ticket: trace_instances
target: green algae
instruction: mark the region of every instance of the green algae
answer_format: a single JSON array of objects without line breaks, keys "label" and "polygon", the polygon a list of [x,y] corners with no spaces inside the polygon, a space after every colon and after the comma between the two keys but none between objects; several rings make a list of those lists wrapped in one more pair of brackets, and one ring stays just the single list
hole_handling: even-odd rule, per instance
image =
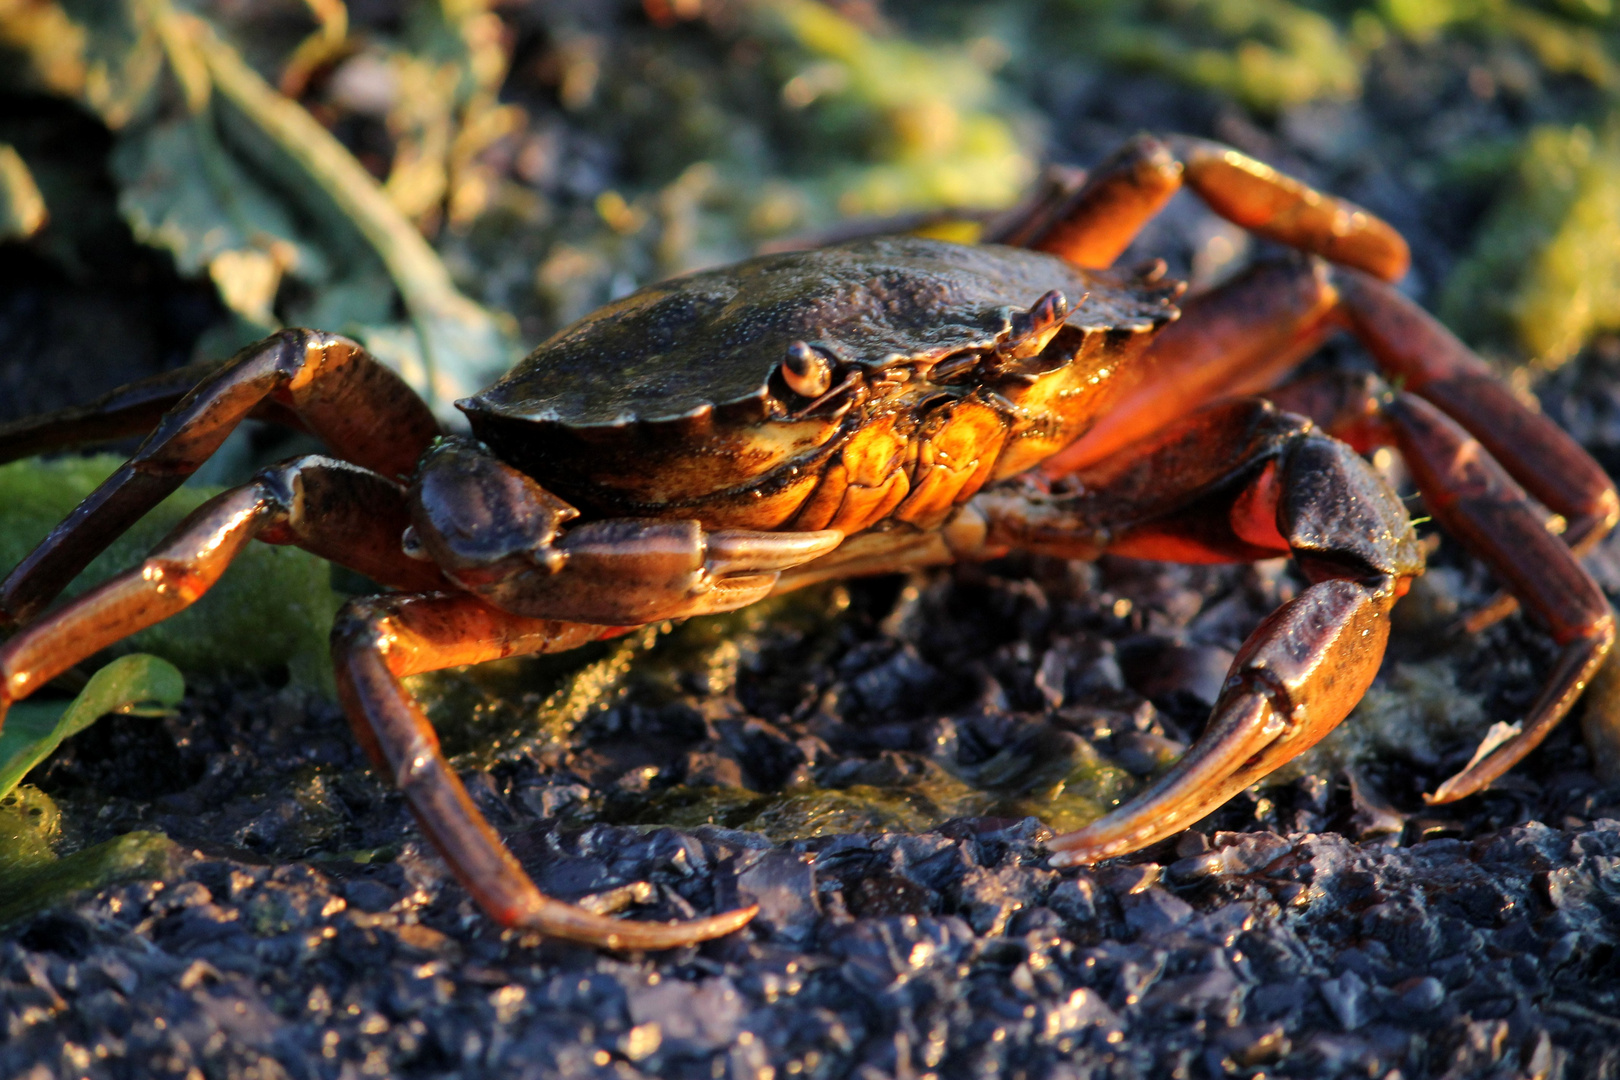
[{"label": "green algae", "polygon": [[61,833],[60,811],[47,794],[24,784],[0,799],[0,929],[58,903],[76,893],[127,880],[172,876],[179,856],[178,848],[163,835],[153,832],[133,832],[63,857],[55,856],[52,845]]},{"label": "green algae", "polygon": [[594,643],[574,652],[553,656],[514,659],[419,675],[407,680],[407,687],[432,720],[457,769],[487,768],[496,762],[538,753],[566,744],[581,721],[621,700],[628,691],[631,674],[665,627],[652,625],[610,642]]},{"label": "green algae", "polygon": [[[330,691],[332,684],[327,637],[340,600],[332,588],[329,564],[297,548],[255,544],[243,550],[217,584],[190,608],[119,643],[117,650],[155,654],[185,670],[199,672],[287,670],[294,682]],[[108,456],[0,465],[0,504],[7,508],[0,518],[0,566],[18,564],[121,461]],[[137,564],[186,515],[222,489],[190,485],[176,492],[112,543],[66,591],[71,596]]]},{"label": "green algae", "polygon": [[172,844],[160,834],[138,831],[58,859],[54,849],[62,831],[60,810],[46,792],[18,782],[62,743],[108,712],[173,707],[184,693],[184,682],[174,667],[152,656],[134,655],[117,659],[93,675],[79,696],[69,706],[24,702],[14,706],[0,735],[0,927],[56,903],[72,893],[136,877],[161,876],[170,862]]},{"label": "green algae", "polygon": [[774,841],[785,842],[839,834],[929,830],[961,817],[1037,818],[1059,832],[1076,829],[1102,816],[1136,790],[1136,781],[1123,770],[1105,761],[1088,742],[1048,728],[1049,735],[1016,745],[969,769],[907,754],[899,755],[910,771],[884,784],[859,782],[840,787],[799,787],[775,793],[759,793],[744,788],[678,785],[654,794],[621,818],[635,822],[685,828],[712,825],[761,833]]},{"label": "green algae", "polygon": [[1449,278],[1440,307],[1441,316],[1481,345],[1519,345],[1540,367],[1553,368],[1570,359],[1598,332],[1620,329],[1620,118],[1618,114],[1600,133],[1582,125],[1535,128],[1520,152],[1516,171],[1479,232],[1471,255]]},{"label": "green algae", "polygon": [[1527,189],[1533,183],[1538,205],[1556,199],[1565,201],[1564,211],[1520,283],[1513,312],[1520,339],[1540,364],[1553,367],[1573,356],[1596,332],[1620,329],[1620,124],[1616,122],[1599,138],[1583,127],[1533,133],[1526,154]]},{"label": "green algae", "polygon": [[1515,41],[1525,47],[1547,71],[1583,77],[1595,85],[1609,90],[1620,84],[1620,68],[1612,57],[1613,45],[1598,28],[1589,24],[1593,17],[1606,18],[1611,12],[1594,10],[1593,3],[1607,7],[1608,0],[1572,0],[1558,5],[1564,10],[1558,14],[1511,0],[1381,0],[1376,10],[1393,30],[1412,41],[1429,42],[1446,32],[1470,32]]},{"label": "green algae", "polygon": [[640,703],[654,705],[677,701],[694,690],[713,696],[731,691],[741,671],[771,639],[807,636],[831,628],[832,618],[848,606],[848,595],[840,586],[826,586],[770,598],[738,611],[643,627],[618,639],[594,643],[569,653],[506,660],[412,676],[406,684],[431,719],[457,769],[481,768],[567,746],[583,721],[632,695]]},{"label": "green algae", "polygon": [[1154,0],[1150,2],[1100,4],[1093,0],[1073,0],[1074,20],[1091,38],[1093,49],[1109,63],[1148,70],[1229,95],[1263,113],[1321,99],[1349,100],[1360,94],[1364,56],[1352,37],[1324,15],[1287,0]]},{"label": "green algae", "polygon": [[868,29],[830,6],[810,0],[752,0],[755,24],[782,52],[777,61],[793,72],[781,86],[782,99],[789,108],[814,112],[821,135],[843,151],[830,159],[839,162],[820,183],[831,187],[838,212],[844,215],[885,215],[913,209],[949,206],[1000,208],[1015,203],[1034,176],[1035,166],[998,95],[990,70],[999,56],[949,43],[922,43]]},{"label": "green algae", "polygon": [[706,825],[758,832],[779,843],[837,834],[927,830],[955,817],[970,816],[989,804],[983,793],[942,791],[936,781],[896,787],[857,784],[841,789],[809,788],[774,794],[763,794],[740,788],[678,785],[655,795],[628,820],[685,829]]}]

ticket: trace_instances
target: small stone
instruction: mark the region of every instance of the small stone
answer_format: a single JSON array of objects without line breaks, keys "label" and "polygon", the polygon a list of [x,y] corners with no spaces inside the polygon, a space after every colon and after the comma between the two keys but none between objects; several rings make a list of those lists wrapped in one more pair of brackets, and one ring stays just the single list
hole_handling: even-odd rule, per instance
[{"label": "small stone", "polygon": [[1162,934],[1187,922],[1194,914],[1194,909],[1189,904],[1165,890],[1155,886],[1138,893],[1128,895],[1120,900],[1127,925],[1138,935],[1150,937]]},{"label": "small stone", "polygon": [[1161,878],[1163,869],[1158,863],[1142,863],[1131,865],[1117,865],[1098,870],[1096,876],[1099,883],[1110,892],[1121,898],[1139,893],[1156,884]]},{"label": "small stone", "polygon": [[632,1023],[638,1026],[656,1024],[661,1031],[661,1042],[677,1053],[706,1053],[731,1044],[736,1037],[746,1005],[729,979],[722,977],[695,983],[669,978],[630,987],[628,1001]]},{"label": "small stone", "polygon": [[1401,1008],[1422,1012],[1430,1011],[1438,1007],[1444,1000],[1446,991],[1442,983],[1431,975],[1405,981],[1395,987]]},{"label": "small stone", "polygon": [[754,924],[787,942],[801,943],[807,940],[819,915],[816,902],[815,876],[809,855],[772,850],[737,877],[738,890],[745,902],[751,900],[761,906]]},{"label": "small stone", "polygon": [[1317,984],[1320,995],[1344,1031],[1351,1032],[1363,1025],[1368,1018],[1368,984],[1353,971],[1347,971],[1336,978],[1323,980]]}]

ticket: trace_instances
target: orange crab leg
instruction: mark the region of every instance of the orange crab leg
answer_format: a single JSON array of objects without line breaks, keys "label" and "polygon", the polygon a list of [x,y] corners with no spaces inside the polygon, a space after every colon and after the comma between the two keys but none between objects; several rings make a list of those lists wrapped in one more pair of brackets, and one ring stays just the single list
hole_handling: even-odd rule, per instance
[{"label": "orange crab leg", "polygon": [[114,577],[28,625],[0,646],[0,724],[7,707],[94,653],[185,608],[212,587],[241,548],[256,537],[272,542],[297,544],[387,584],[412,590],[444,587],[436,566],[405,557],[397,539],[409,521],[402,484],[345,462],[310,454],[262,471],[249,483],[215,497],[188,516],[139,566]]},{"label": "orange crab leg", "polygon": [[757,905],[685,922],[663,923],[633,922],[596,914],[542,895],[475,806],[445,759],[426,717],[398,681],[404,675],[521,654],[562,651],[619,631],[614,628],[527,618],[500,612],[463,593],[372,597],[351,602],[341,614],[332,641],[341,697],[359,738],[378,767],[386,770],[411,806],[421,826],[464,886],[497,923],[615,949],[663,949],[705,941],[739,929],[757,913]]},{"label": "orange crab leg", "polygon": [[1182,302],[1182,317],[1161,330],[1131,372],[1132,385],[1079,440],[1041,465],[1046,474],[1056,476],[1103,461],[1183,415],[1188,415],[1212,401],[1258,393],[1271,387],[1338,328],[1331,322],[1338,298],[1324,265],[1292,261],[1269,261],[1256,264],[1217,288]]},{"label": "orange crab leg", "polygon": [[164,414],[220,365],[210,361],[174,369],[119,387],[87,403],[0,424],[0,462],[7,462],[59,450],[85,447],[151,431]]},{"label": "orange crab leg", "polygon": [[1384,407],[1403,455],[1434,517],[1471,551],[1481,556],[1546,629],[1562,649],[1544,688],[1522,723],[1522,730],[1463,771],[1445,781],[1428,800],[1434,803],[1455,801],[1485,788],[1537,746],[1574,704],[1614,643],[1615,618],[1603,593],[1561,539],[1546,531],[1524,489],[1457,423],[1418,396],[1402,393]]},{"label": "orange crab leg", "polygon": [[[1382,368],[1460,423],[1506,470],[1547,508],[1564,519],[1563,540],[1578,556],[1590,550],[1620,522],[1620,495],[1602,468],[1558,425],[1540,413],[1527,409],[1493,377],[1487,365],[1435,318],[1384,283],[1354,271],[1340,270],[1335,275],[1341,298],[1342,317],[1378,360]],[[1467,629],[1475,632],[1512,613],[1517,603],[1510,595],[1494,599],[1466,620]]]},{"label": "orange crab leg", "polygon": [[1216,142],[1174,135],[1167,140],[1174,153],[1185,163],[1184,182],[1221,216],[1257,234],[1344,265],[1357,267],[1389,282],[1403,277],[1410,264],[1410,250],[1403,236],[1382,219],[1348,201],[1316,191],[1304,183],[1234,149]]},{"label": "orange crab leg", "polygon": [[1442,409],[1477,438],[1503,466],[1543,504],[1566,519],[1565,543],[1584,551],[1620,522],[1620,496],[1602,468],[1554,421],[1523,406],[1491,373],[1489,367],[1438,320],[1385,283],[1347,269],[1335,273],[1345,319],[1387,372],[1400,378],[1405,386]]},{"label": "orange crab leg", "polygon": [[1080,267],[1100,270],[1113,265],[1147,221],[1157,214],[1182,185],[1182,167],[1164,143],[1152,136],[1143,135],[1132,139],[1096,168],[1079,187],[1035,204],[1029,213],[991,238],[996,242],[1028,247],[1055,254]]},{"label": "orange crab leg", "polygon": [[[753,908],[686,924],[636,925],[593,914],[541,895],[475,808],[441,753],[431,728],[397,683],[398,675],[526,653],[558,651],[619,632],[615,627],[527,619],[496,611],[463,594],[387,597],[350,603],[334,630],[334,650],[344,702],[364,746],[398,783],[425,831],[473,895],[501,922],[617,948],[663,948],[719,936],[749,921]],[[205,594],[250,539],[293,543],[396,587],[417,590],[445,588],[437,566],[403,555],[398,542],[410,519],[400,483],[345,462],[312,455],[264,470],[248,485],[220,494],[189,516],[140,564],[29,624],[0,647],[0,726],[10,705],[102,648],[180,611]]]},{"label": "orange crab leg", "polygon": [[1408,245],[1394,228],[1355,204],[1323,193],[1226,145],[1192,137],[1142,135],[1133,139],[1100,166],[1070,198],[1038,205],[992,238],[1048,252],[1087,268],[1107,268],[1128,246],[1139,230],[1183,184],[1195,191],[1216,213],[1262,236],[1393,281],[1401,277],[1411,263]]},{"label": "orange crab leg", "polygon": [[[1490,374],[1484,362],[1435,319],[1390,286],[1365,273],[1316,261],[1273,261],[1257,264],[1231,281],[1183,304],[1183,317],[1163,330],[1140,361],[1144,376],[1081,439],[1042,465],[1054,477],[1094,463],[1206,402],[1268,389],[1304,356],[1341,327],[1350,329],[1373,353],[1385,371],[1456,419],[1539,501],[1568,522],[1563,539],[1578,555],[1590,549],[1620,521],[1620,496],[1600,466],[1553,421],[1526,408]],[[1469,628],[1477,629],[1511,612],[1516,602],[1507,597],[1472,617]],[[1358,438],[1341,426],[1333,432],[1356,443]],[[1307,392],[1290,388],[1278,392],[1285,398]]]},{"label": "orange crab leg", "polygon": [[45,607],[108,544],[187,479],[214,452],[241,421],[268,404],[287,408],[337,456],[392,478],[406,477],[439,428],[429,409],[399,377],[371,358],[357,343],[339,336],[306,330],[285,330],[243,351],[201,383],[167,414],[130,460],[101,485],[0,583],[0,622],[24,623]]},{"label": "orange crab leg", "polygon": [[1577,560],[1577,553],[1543,525],[1539,508],[1508,472],[1463,426],[1417,394],[1379,390],[1376,380],[1316,378],[1286,387],[1275,397],[1288,406],[1317,417],[1337,435],[1344,431],[1365,446],[1384,444],[1399,447],[1434,517],[1507,584],[1506,603],[1491,605],[1505,615],[1521,602],[1562,649],[1543,689],[1521,724],[1521,731],[1442,784],[1428,800],[1433,803],[1454,801],[1485,788],[1537,746],[1576,702],[1615,639],[1614,617],[1602,592]]},{"label": "orange crab leg", "polygon": [[[1436,517],[1509,586],[1507,596],[1469,619],[1475,627],[1507,613],[1523,601],[1564,650],[1519,735],[1441,787],[1434,798],[1449,801],[1479,790],[1529,752],[1570,709],[1610,646],[1614,632],[1607,602],[1575,556],[1611,529],[1618,505],[1613,484],[1592,459],[1551,421],[1526,409],[1486,373],[1484,362],[1412,302],[1367,274],[1318,262],[1264,264],[1188,305],[1186,316],[1164,332],[1146,356],[1150,377],[1093,431],[1047,464],[1050,474],[1102,468],[1110,460],[1130,460],[1159,437],[1122,448],[1127,435],[1153,430],[1200,395],[1215,397],[1276,379],[1288,364],[1272,362],[1273,349],[1298,355],[1339,325],[1347,325],[1412,392],[1393,395],[1385,406],[1371,390],[1348,394],[1320,379],[1280,389],[1279,400],[1318,418],[1363,450],[1375,444],[1399,445]],[[1190,551],[1185,536],[1135,537],[1120,554],[1203,562],[1223,553]],[[1553,536],[1525,489],[1573,523],[1566,536],[1578,550]],[[1274,293],[1286,298],[1268,306],[1264,298]]]}]

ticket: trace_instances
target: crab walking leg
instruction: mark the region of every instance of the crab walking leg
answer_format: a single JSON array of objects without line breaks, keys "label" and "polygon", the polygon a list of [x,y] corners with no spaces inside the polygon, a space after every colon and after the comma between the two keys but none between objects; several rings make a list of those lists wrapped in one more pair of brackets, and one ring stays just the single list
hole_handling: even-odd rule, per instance
[{"label": "crab walking leg", "polygon": [[1185,165],[1184,180],[1216,213],[1256,234],[1343,265],[1356,267],[1389,282],[1400,279],[1410,266],[1410,249],[1401,234],[1374,214],[1346,200],[1316,191],[1306,184],[1228,146],[1216,142],[1183,136],[1170,136],[1167,141],[1172,151]]},{"label": "crab walking leg", "polygon": [[1441,525],[1506,583],[1514,606],[1521,601],[1535,620],[1547,629],[1561,649],[1541,691],[1514,736],[1500,743],[1426,797],[1431,803],[1451,802],[1484,789],[1534,749],[1569,711],[1609,652],[1615,635],[1614,617],[1601,590],[1580,564],[1574,551],[1545,527],[1538,508],[1527,493],[1468,430],[1417,394],[1389,391],[1371,377],[1320,377],[1288,385],[1274,396],[1275,403],[1310,415],[1335,435],[1346,437],[1362,452],[1378,444],[1399,447],[1431,512]]},{"label": "crab walking leg", "polygon": [[87,403],[0,424],[0,462],[8,462],[54,451],[85,447],[151,431],[169,409],[177,405],[198,383],[222,366],[216,361],[208,361],[171,370],[119,387]]},{"label": "crab walking leg", "polygon": [[348,338],[307,330],[286,330],[242,351],[201,383],[166,415],[134,455],[99,487],[0,583],[0,622],[25,623],[47,605],[108,544],[175,489],[209,457],[242,420],[266,404],[288,408],[308,430],[320,437],[336,456],[392,478],[406,477],[439,428],[428,408],[404,382]]},{"label": "crab walking leg", "polygon": [[[1041,466],[1048,475],[1058,476],[1094,464],[1206,402],[1267,389],[1328,336],[1346,327],[1364,342],[1386,372],[1457,420],[1535,497],[1568,523],[1563,538],[1579,555],[1594,546],[1620,520],[1620,497],[1603,469],[1552,420],[1525,407],[1491,375],[1485,363],[1433,317],[1391,287],[1368,274],[1312,259],[1261,262],[1226,284],[1185,303],[1183,317],[1162,330],[1140,362],[1143,377],[1082,438]],[[1513,611],[1512,597],[1472,616],[1469,627],[1475,630]],[[1290,385],[1278,394],[1326,422],[1305,396],[1317,391]],[[1346,414],[1333,429],[1365,450],[1364,440],[1351,430],[1361,419]]]},{"label": "crab walking leg", "polygon": [[1125,250],[1146,222],[1158,213],[1181,186],[1183,166],[1162,141],[1148,134],[1130,139],[1070,192],[1054,191],[1052,198],[1036,203],[1027,215],[989,238],[995,242],[1028,247],[1057,255],[1078,266],[1091,269],[1107,269]]},{"label": "crab walking leg", "polygon": [[404,557],[397,540],[409,521],[402,484],[348,463],[310,454],[261,471],[250,483],[217,496],[194,511],[136,567],[109,580],[21,629],[0,647],[0,725],[9,706],[92,654],[191,605],[217,581],[236,554],[252,539],[295,544],[393,586],[420,590],[445,587],[436,567]]},{"label": "crab walking leg", "polygon": [[1194,191],[1217,213],[1259,235],[1390,280],[1400,279],[1411,263],[1407,243],[1393,227],[1351,202],[1322,193],[1224,144],[1183,136],[1136,136],[1102,164],[1065,203],[1038,205],[1031,213],[1000,231],[993,239],[1055,254],[1085,268],[1107,268],[1124,251],[1139,230],[1183,184]]},{"label": "crab walking leg", "polygon": [[430,724],[398,680],[405,675],[515,655],[563,651],[617,632],[616,628],[528,618],[498,611],[464,594],[386,595],[353,601],[341,612],[332,640],[340,693],[356,733],[375,762],[391,776],[434,846],[481,907],[500,924],[613,949],[666,949],[719,937],[745,925],[758,910],[756,905],[686,922],[654,923],[617,920],[542,895],[475,806],[443,755]]},{"label": "crab walking leg", "polygon": [[1389,610],[1409,579],[1422,571],[1422,552],[1399,499],[1352,449],[1313,430],[1308,422],[1249,399],[1210,407],[1108,462],[1074,475],[1071,491],[1043,495],[1035,484],[1004,484],[980,494],[968,505],[987,521],[987,547],[1019,546],[1068,558],[1110,552],[1137,557],[1212,562],[1291,554],[1314,584],[1255,629],[1233,664],[1207,730],[1174,768],[1135,799],[1095,823],[1050,842],[1059,864],[1090,862],[1131,851],[1181,830],[1320,740],[1348,715],[1376,674],[1387,638]]},{"label": "crab walking leg", "polygon": [[1181,303],[1182,316],[1161,330],[1130,373],[1134,382],[1082,437],[1040,466],[1047,475],[1060,476],[1115,456],[1125,447],[1216,400],[1239,397],[1268,390],[1339,328],[1332,320],[1339,300],[1324,263],[1298,259],[1260,261],[1223,285]]},{"label": "crab walking leg", "polygon": [[1434,517],[1470,551],[1481,556],[1561,648],[1543,690],[1520,725],[1522,730],[1443,783],[1427,800],[1432,803],[1451,802],[1484,789],[1540,744],[1578,699],[1615,642],[1615,619],[1605,596],[1565,543],[1546,529],[1525,492],[1466,429],[1416,394],[1397,394],[1383,409],[1404,457]]},{"label": "crab walking leg", "polygon": [[[1620,522],[1620,495],[1602,468],[1555,422],[1521,404],[1491,373],[1487,365],[1441,323],[1388,285],[1364,274],[1340,269],[1333,274],[1341,297],[1342,318],[1378,360],[1382,369],[1401,380],[1404,389],[1426,398],[1463,426],[1511,475],[1552,512],[1564,519],[1563,539],[1578,555],[1589,551]],[[1493,600],[1466,620],[1468,630],[1478,631],[1512,612],[1516,603],[1510,595]]]}]

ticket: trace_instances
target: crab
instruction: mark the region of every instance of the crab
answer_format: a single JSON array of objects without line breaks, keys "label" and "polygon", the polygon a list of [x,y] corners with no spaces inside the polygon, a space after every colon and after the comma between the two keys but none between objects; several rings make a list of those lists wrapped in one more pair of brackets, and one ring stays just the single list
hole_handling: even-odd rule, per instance
[{"label": "crab", "polygon": [[[394,590],[349,601],[336,620],[331,646],[342,703],[367,754],[395,783],[445,862],[495,923],[613,948],[656,949],[699,942],[745,926],[754,906],[671,924],[609,918],[541,894],[475,806],[400,679],[429,670],[572,648],[640,625],[730,609],[832,577],[904,571],[1020,549],[1083,560],[1104,554],[1205,564],[1292,556],[1310,584],[1256,627],[1235,659],[1204,733],[1164,776],[1100,820],[1049,841],[1054,865],[1080,865],[1134,851],[1180,831],[1305,750],[1346,717],[1379,670],[1393,606],[1425,561],[1404,504],[1362,455],[1378,444],[1398,447],[1433,516],[1497,574],[1507,592],[1474,620],[1478,626],[1521,605],[1551,634],[1559,655],[1520,730],[1440,786],[1433,800],[1455,800],[1486,787],[1538,744],[1575,702],[1615,638],[1611,607],[1578,560],[1620,517],[1614,484],[1569,436],[1509,393],[1459,340],[1391,285],[1408,267],[1407,245],[1387,223],[1223,145],[1185,137],[1139,136],[1087,176],[1055,182],[975,247],[916,236],[873,236],[810,251],[772,255],[648,286],[560,331],[493,385],[459,404],[472,434],[446,434],[420,398],[351,339],[306,329],[279,332],[192,383],[195,371],[135,384],[86,407],[0,428],[0,459],[151,429],[142,446],[0,583],[0,614],[16,630],[0,650],[0,712],[92,654],[194,602],[249,540],[299,545]],[[55,608],[50,603],[107,543],[187,479],[246,417],[288,421],[322,438],[329,453],[285,460],[201,506],[136,567]],[[1143,224],[1183,185],[1233,222],[1294,249],[1183,303],[1160,263],[1123,274],[1108,270]],[[1389,376],[1284,381],[1301,358],[1347,327]]]}]

